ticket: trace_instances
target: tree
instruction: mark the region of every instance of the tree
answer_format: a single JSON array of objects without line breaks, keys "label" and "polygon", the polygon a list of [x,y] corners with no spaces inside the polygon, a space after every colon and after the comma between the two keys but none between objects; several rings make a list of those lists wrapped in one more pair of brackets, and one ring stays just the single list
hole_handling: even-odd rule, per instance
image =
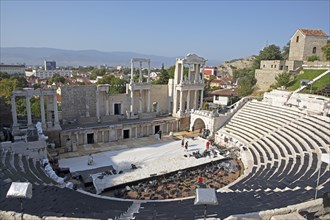
[{"label": "tree", "polygon": [[170,79],[174,79],[175,67],[175,65],[172,66],[167,69],[168,74]]},{"label": "tree", "polygon": [[31,105],[31,109],[32,115],[36,117],[40,117],[41,116],[41,112],[40,99],[39,97],[33,97],[30,99]]},{"label": "tree", "polygon": [[20,76],[14,75],[16,76],[12,76],[11,79],[16,79],[16,90],[20,90],[24,88],[28,87],[28,83],[24,76]]},{"label": "tree", "polygon": [[0,72],[0,80],[5,79],[9,79],[10,77],[10,75],[6,72]]},{"label": "tree", "polygon": [[290,47],[290,40],[284,47],[283,45],[282,52],[282,57],[284,60],[288,59],[289,55]]},{"label": "tree", "polygon": [[56,83],[56,84],[60,83],[64,84],[66,81],[65,77],[62,76],[56,73],[56,74],[53,75],[53,76],[49,81],[50,84]]},{"label": "tree", "polygon": [[37,89],[42,87],[43,86],[39,83],[35,83],[33,86],[34,89]]},{"label": "tree", "polygon": [[0,96],[4,97],[4,98],[7,103],[10,103],[10,98],[12,94],[12,91],[16,90],[17,84],[17,80],[15,79],[4,79],[0,80]]},{"label": "tree", "polygon": [[253,67],[255,69],[259,69],[260,67],[260,61],[263,60],[282,60],[283,58],[281,52],[280,47],[277,46],[273,44],[266,47],[262,50],[260,51],[258,56],[256,56],[256,58],[254,62]]},{"label": "tree", "polygon": [[275,78],[277,82],[275,85],[275,87],[279,87],[284,86],[286,87],[290,81],[291,77],[291,74],[289,72],[286,72],[282,73],[276,76]]},{"label": "tree", "polygon": [[324,45],[321,49],[323,53],[326,58],[326,60],[330,60],[330,40],[328,40],[328,42],[325,46]]},{"label": "tree", "polygon": [[244,77],[239,79],[238,92],[238,96],[243,97],[251,94],[253,90],[253,85],[249,79],[250,78]]},{"label": "tree", "polygon": [[168,82],[170,78],[170,77],[168,72],[169,71],[164,68],[164,64],[162,64],[162,67],[160,71],[160,75],[158,80],[154,81],[154,84],[168,84]]},{"label": "tree", "polygon": [[98,80],[97,84],[107,84],[111,85],[109,90],[110,94],[114,94],[125,93],[126,91],[126,85],[127,81],[123,79],[121,79],[112,75],[107,75],[102,78],[103,79]]}]

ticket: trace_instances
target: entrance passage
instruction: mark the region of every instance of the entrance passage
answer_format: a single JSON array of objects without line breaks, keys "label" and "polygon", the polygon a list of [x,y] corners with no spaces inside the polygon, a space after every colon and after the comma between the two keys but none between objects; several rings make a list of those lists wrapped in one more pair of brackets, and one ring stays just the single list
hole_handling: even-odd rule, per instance
[{"label": "entrance passage", "polygon": [[130,130],[128,129],[124,130],[123,131],[123,139],[128,139],[130,136]]},{"label": "entrance passage", "polygon": [[94,134],[93,133],[89,133],[88,135],[87,133],[87,144],[93,144],[94,142]]},{"label": "entrance passage", "polygon": [[160,129],[160,125],[156,125],[154,131],[155,131],[154,134],[158,133]]},{"label": "entrance passage", "polygon": [[199,118],[195,120],[193,127],[194,130],[203,130],[201,129],[205,128],[205,124],[203,120]]}]

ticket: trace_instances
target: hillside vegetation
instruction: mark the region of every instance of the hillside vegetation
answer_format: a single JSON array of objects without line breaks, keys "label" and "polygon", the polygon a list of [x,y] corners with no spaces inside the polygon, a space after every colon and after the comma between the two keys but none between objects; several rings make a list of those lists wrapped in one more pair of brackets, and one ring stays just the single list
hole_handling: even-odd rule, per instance
[{"label": "hillside vegetation", "polygon": [[[311,80],[318,76],[326,71],[327,70],[323,69],[321,70],[303,70],[305,71],[301,74],[297,75],[295,79],[291,82],[289,88],[288,86],[288,90],[293,91],[299,88],[301,80]],[[312,85],[312,93],[315,91],[316,91],[323,88],[328,84],[330,84],[330,76],[328,73],[327,75],[323,77],[317,81]],[[310,93],[311,89],[311,88],[307,88],[302,91],[304,93]]]}]

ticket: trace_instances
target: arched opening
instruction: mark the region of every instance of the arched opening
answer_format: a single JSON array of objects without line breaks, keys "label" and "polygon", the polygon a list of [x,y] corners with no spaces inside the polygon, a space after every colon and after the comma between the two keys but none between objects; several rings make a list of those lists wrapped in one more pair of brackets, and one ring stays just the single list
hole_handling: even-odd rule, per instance
[{"label": "arched opening", "polygon": [[313,47],[312,52],[314,55],[316,52],[316,47]]},{"label": "arched opening", "polygon": [[192,125],[192,130],[200,130],[206,127],[204,121],[202,119],[198,118],[194,121],[193,127]]}]

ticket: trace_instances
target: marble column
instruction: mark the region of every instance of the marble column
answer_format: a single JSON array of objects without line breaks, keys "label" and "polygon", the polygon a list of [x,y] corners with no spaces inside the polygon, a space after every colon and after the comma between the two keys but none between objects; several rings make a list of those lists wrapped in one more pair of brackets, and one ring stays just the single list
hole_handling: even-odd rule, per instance
[{"label": "marble column", "polygon": [[142,113],[142,90],[140,90],[139,93],[139,113]]},{"label": "marble column", "polygon": [[54,95],[53,94],[53,98],[54,114],[54,125],[57,126],[59,125],[59,118],[58,113],[57,100],[57,96],[56,91]]},{"label": "marble column", "polygon": [[179,91],[180,93],[180,107],[179,111],[182,111],[183,109],[183,91]]},{"label": "marble column", "polygon": [[31,111],[30,98],[31,98],[28,94],[26,97],[26,106],[27,114],[28,126],[31,125],[32,125],[32,118]]},{"label": "marble column", "polygon": [[188,72],[188,80],[190,83],[191,77],[191,66],[189,63],[188,69],[189,67]]},{"label": "marble column", "polygon": [[174,89],[173,96],[173,106],[172,110],[171,108],[172,114],[176,114],[177,112],[177,94],[178,90]]},{"label": "marble column", "polygon": [[44,97],[42,94],[40,97],[40,103],[41,117],[42,127],[45,128],[46,126],[45,112],[44,103]]},{"label": "marble column", "polygon": [[184,67],[183,69],[184,66],[182,62],[181,64],[179,64],[181,68],[180,67],[181,71],[180,70],[181,74],[180,85],[183,81],[184,77],[183,78],[184,74]]},{"label": "marble column", "polygon": [[187,96],[187,109],[186,109],[189,113],[190,109],[190,90],[188,90],[187,93],[188,93]]},{"label": "marble column", "polygon": [[78,146],[79,144],[79,135],[80,134],[76,133],[76,142]]},{"label": "marble column", "polygon": [[134,74],[134,64],[132,58],[131,60],[131,77],[130,82],[133,83],[134,81],[134,76],[133,78]]},{"label": "marble column", "polygon": [[148,95],[147,93],[147,111],[149,114],[150,110],[150,100],[151,92],[149,88],[147,91]]},{"label": "marble column", "polygon": [[202,109],[203,105],[203,90],[201,90],[200,104],[200,109]]},{"label": "marble column", "polygon": [[197,80],[198,83],[202,82],[201,81],[200,75],[198,71],[198,64],[194,64],[195,68],[195,73]]},{"label": "marble column", "polygon": [[98,131],[94,131],[93,134],[94,134],[93,136],[94,140],[93,138],[94,143],[98,143]]},{"label": "marble column", "polygon": [[130,108],[131,115],[134,115],[134,111],[133,113],[134,109],[133,107],[134,103],[134,98],[133,94],[134,96],[134,91],[132,87],[131,86],[130,97],[131,101]]},{"label": "marble column", "polygon": [[198,90],[195,90],[194,101],[194,108],[196,111],[197,107],[197,100]]},{"label": "marble column", "polygon": [[105,105],[106,109],[106,114],[108,117],[109,113],[109,97],[107,92],[106,94],[105,98],[106,97],[105,104],[106,106]]},{"label": "marble column", "polygon": [[204,71],[205,67],[203,65],[202,72],[202,83],[204,83]]},{"label": "marble column", "polygon": [[99,105],[99,92],[97,89],[96,94],[96,113],[97,121],[100,122],[100,118]]},{"label": "marble column", "polygon": [[12,113],[13,127],[18,127],[17,117],[16,104],[16,96],[14,95],[12,95],[11,100],[11,109]]}]

